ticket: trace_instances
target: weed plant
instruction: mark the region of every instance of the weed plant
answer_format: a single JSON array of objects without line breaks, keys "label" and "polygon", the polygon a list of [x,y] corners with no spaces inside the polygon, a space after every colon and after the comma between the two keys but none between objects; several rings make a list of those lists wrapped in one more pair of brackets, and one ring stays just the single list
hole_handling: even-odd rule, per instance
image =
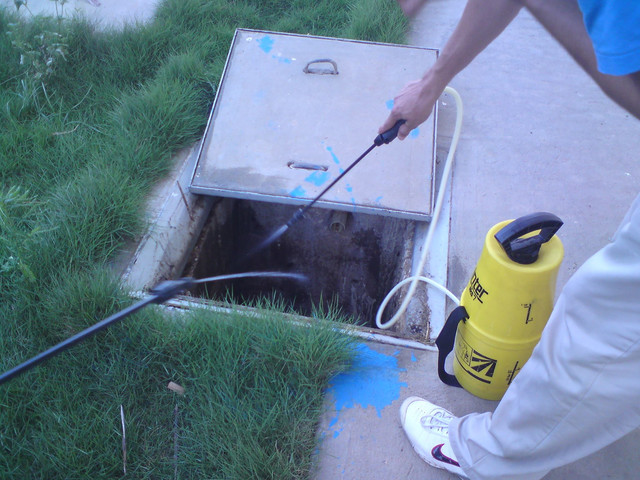
[{"label": "weed plant", "polygon": [[[122,245],[142,232],[144,199],[155,182],[166,174],[176,151],[197,141],[203,132],[235,28],[240,27],[402,43],[406,24],[396,4],[387,0],[163,0],[150,23],[127,25],[119,29],[101,29],[83,18],[18,17],[13,10],[0,8],[0,368],[3,372],[131,303],[108,267]],[[328,377],[348,365],[350,341],[320,321],[312,328],[300,328],[283,321],[273,304],[266,319],[199,312],[183,316],[180,323],[157,308],[149,308],[0,387],[0,479],[113,478],[123,476],[125,464],[129,478],[308,478],[322,396]],[[185,387],[184,396],[165,388],[170,380]],[[124,446],[119,406],[124,412],[126,431]]]}]

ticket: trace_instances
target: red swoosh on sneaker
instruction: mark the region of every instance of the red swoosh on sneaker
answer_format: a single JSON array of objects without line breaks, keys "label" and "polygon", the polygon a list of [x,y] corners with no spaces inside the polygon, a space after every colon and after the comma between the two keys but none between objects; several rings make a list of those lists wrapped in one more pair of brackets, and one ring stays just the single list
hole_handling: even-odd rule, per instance
[{"label": "red swoosh on sneaker", "polygon": [[437,460],[441,462],[446,463],[458,467],[460,467],[459,463],[455,460],[447,456],[442,452],[442,448],[444,444],[439,444],[434,447],[431,452],[432,456]]}]

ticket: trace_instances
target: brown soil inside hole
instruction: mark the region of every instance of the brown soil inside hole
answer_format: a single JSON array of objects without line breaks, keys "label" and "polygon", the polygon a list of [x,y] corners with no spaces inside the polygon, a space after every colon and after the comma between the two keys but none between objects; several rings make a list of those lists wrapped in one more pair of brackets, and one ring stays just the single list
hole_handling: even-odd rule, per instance
[{"label": "brown soil inside hole", "polygon": [[[191,294],[239,304],[253,304],[259,297],[278,298],[300,315],[313,316],[314,309],[327,309],[331,303],[360,325],[373,326],[377,309],[387,292],[408,274],[411,258],[414,223],[407,220],[364,214],[347,214],[342,232],[331,227],[335,212],[321,208],[312,209],[271,246],[250,258],[245,258],[246,254],[275,230],[287,222],[298,207],[245,200],[221,199],[214,207],[185,269],[185,275],[200,278],[231,273],[254,271],[274,271],[302,273],[308,277],[308,282],[302,283],[291,280],[267,278],[247,279],[221,283],[210,283]],[[393,304],[387,311],[395,311]]]}]

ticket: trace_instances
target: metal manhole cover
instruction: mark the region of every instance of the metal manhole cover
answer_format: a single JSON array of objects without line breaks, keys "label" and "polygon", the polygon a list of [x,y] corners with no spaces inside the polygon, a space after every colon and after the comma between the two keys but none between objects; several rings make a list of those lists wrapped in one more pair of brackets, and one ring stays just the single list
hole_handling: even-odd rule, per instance
[{"label": "metal manhole cover", "polygon": [[[392,106],[392,98],[406,82],[420,77],[436,60],[437,50],[423,48],[250,30],[237,30],[235,34],[192,178],[191,189],[194,193],[289,204],[304,204],[311,200],[371,145],[380,125]],[[436,113],[406,139],[377,148],[348,174],[316,204],[320,207],[429,221],[432,209]]]}]

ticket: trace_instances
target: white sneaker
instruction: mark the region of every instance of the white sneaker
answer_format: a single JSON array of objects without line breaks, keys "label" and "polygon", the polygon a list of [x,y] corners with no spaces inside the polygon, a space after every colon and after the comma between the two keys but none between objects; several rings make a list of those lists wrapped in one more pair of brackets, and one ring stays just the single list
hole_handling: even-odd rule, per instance
[{"label": "white sneaker", "polygon": [[462,470],[450,445],[448,435],[449,422],[454,418],[450,412],[416,396],[405,399],[400,409],[400,417],[401,423],[414,449],[423,460],[430,465],[438,468],[445,469],[463,478],[467,478]]}]

